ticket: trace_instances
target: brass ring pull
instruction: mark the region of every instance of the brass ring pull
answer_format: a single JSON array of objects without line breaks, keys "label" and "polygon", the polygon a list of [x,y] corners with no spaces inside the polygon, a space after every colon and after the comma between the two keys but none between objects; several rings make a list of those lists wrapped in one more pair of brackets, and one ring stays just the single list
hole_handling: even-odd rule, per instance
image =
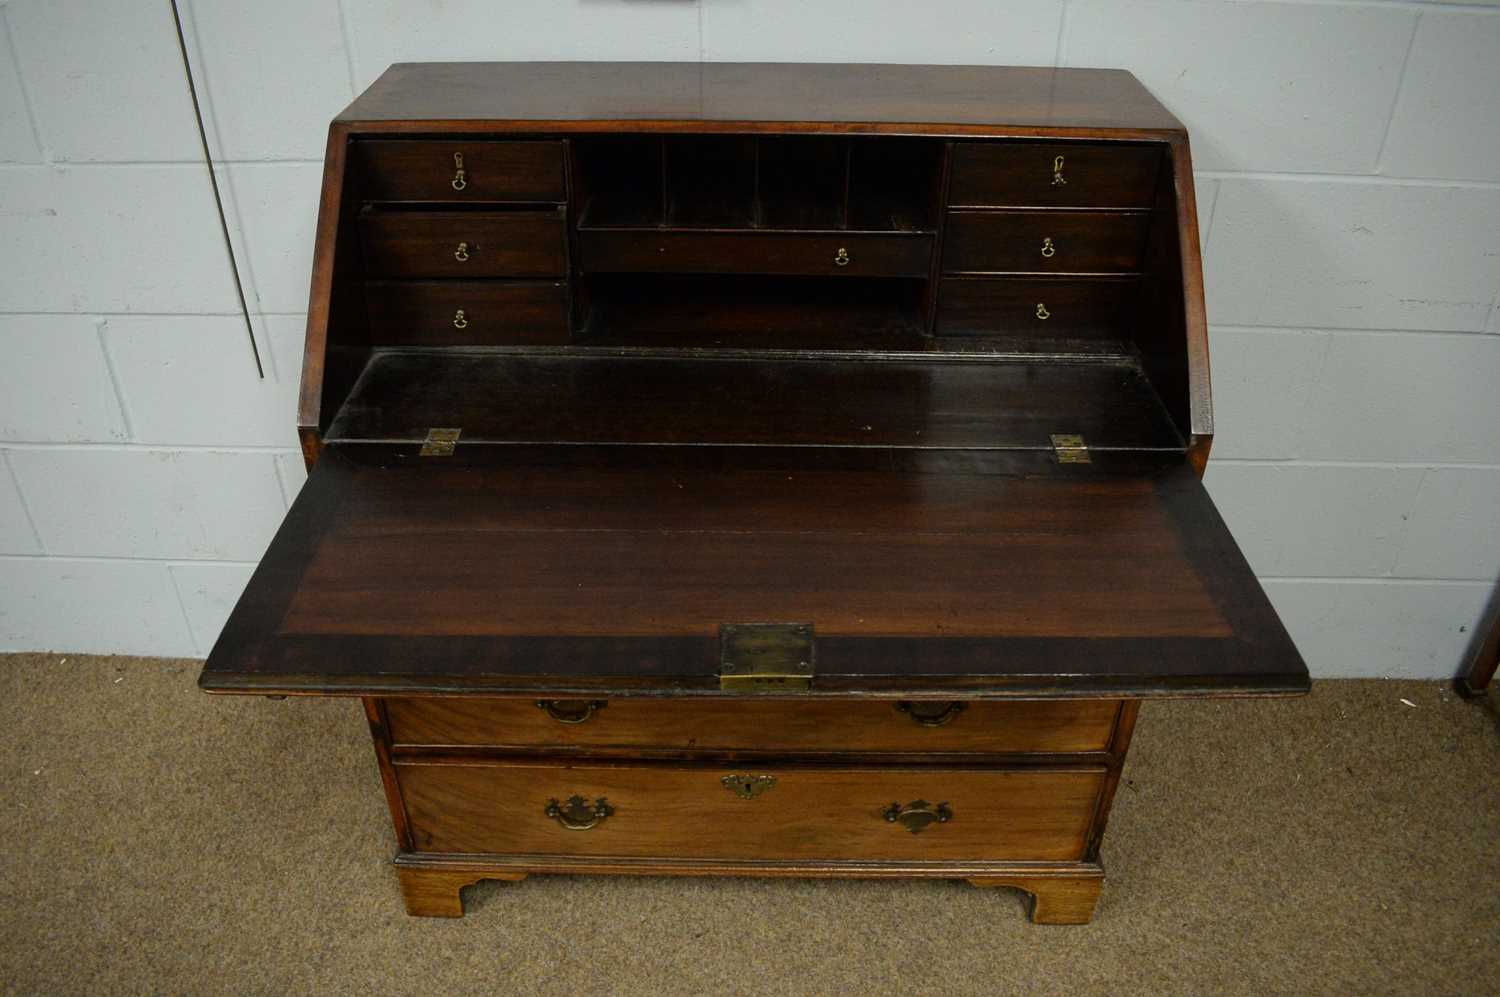
[{"label": "brass ring pull", "polygon": [[555,798],[550,800],[544,811],[546,816],[555,820],[564,828],[570,830],[589,830],[602,823],[616,812],[603,797],[597,798],[592,805],[581,795],[573,795],[565,803],[561,803]]},{"label": "brass ring pull", "polygon": [[460,242],[454,252],[454,258],[460,262],[464,262],[468,261],[470,257],[469,250],[469,244],[466,242]]},{"label": "brass ring pull", "polygon": [[535,705],[546,712],[552,719],[564,724],[580,724],[590,719],[596,710],[604,708],[608,702],[601,700],[537,700]]},{"label": "brass ring pull", "polygon": [[946,725],[965,709],[965,703],[956,701],[945,704],[925,704],[907,701],[900,701],[894,705],[897,711],[909,715],[914,722],[927,727],[938,727]]},{"label": "brass ring pull", "polygon": [[946,823],[952,819],[952,812],[946,801],[935,806],[924,800],[920,799],[904,805],[893,803],[883,811],[883,817],[887,822],[900,824],[913,834],[919,833],[935,823]]},{"label": "brass ring pull", "polygon": [[463,154],[455,152],[453,156],[455,168],[455,174],[451,181],[452,188],[457,191],[462,191],[467,187],[466,172],[464,166],[464,159]]},{"label": "brass ring pull", "polygon": [[1062,173],[1064,162],[1064,158],[1061,154],[1055,157],[1053,164],[1053,173],[1052,186],[1058,186],[1065,185],[1066,181]]},{"label": "brass ring pull", "polygon": [[1041,252],[1042,258],[1050,258],[1054,256],[1056,252],[1053,241],[1051,237],[1044,237]]},{"label": "brass ring pull", "polygon": [[1046,320],[1050,318],[1051,314],[1046,307],[1044,303],[1038,303],[1035,312],[1036,317],[1041,320]]},{"label": "brass ring pull", "polygon": [[851,260],[846,248],[840,247],[837,251],[834,260],[835,265],[841,267],[848,266]]},{"label": "brass ring pull", "polygon": [[462,329],[466,328],[469,323],[463,309],[458,309],[455,313],[452,323],[455,328]]}]

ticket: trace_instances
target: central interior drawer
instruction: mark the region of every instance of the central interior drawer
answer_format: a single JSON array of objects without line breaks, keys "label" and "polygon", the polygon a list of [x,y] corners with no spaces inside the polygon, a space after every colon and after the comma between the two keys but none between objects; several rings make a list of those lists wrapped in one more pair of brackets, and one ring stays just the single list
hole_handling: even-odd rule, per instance
[{"label": "central interior drawer", "polygon": [[[1075,860],[1083,858],[1105,774],[1104,767],[1005,769],[783,766],[760,768],[631,764],[483,763],[397,763],[396,769],[415,847],[420,852],[745,859],[900,860]],[[759,787],[748,799],[746,784]]]},{"label": "central interior drawer", "polygon": [[633,699],[602,701],[551,701],[444,697],[385,699],[388,728],[395,746],[540,748],[561,749],[655,748],[699,751],[893,753],[905,752],[1028,753],[1101,752],[1108,748],[1120,706],[1119,700],[1068,700],[1025,702],[890,702],[700,701]]},{"label": "central interior drawer", "polygon": [[560,277],[566,275],[565,226],[562,210],[482,212],[460,211],[386,211],[367,209],[359,215],[367,274],[374,277]]},{"label": "central interior drawer", "polygon": [[929,270],[934,237],[925,233],[797,233],[762,231],[653,231],[649,230],[580,229],[577,241],[583,269],[604,272],[753,273],[759,274],[926,277]]}]

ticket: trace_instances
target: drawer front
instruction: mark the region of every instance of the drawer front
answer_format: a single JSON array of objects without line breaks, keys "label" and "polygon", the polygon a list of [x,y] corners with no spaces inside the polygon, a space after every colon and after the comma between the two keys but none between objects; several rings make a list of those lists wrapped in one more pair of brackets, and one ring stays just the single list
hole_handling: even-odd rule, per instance
[{"label": "drawer front", "polygon": [[1153,204],[1162,154],[1160,146],[1140,145],[1068,143],[958,143],[953,149],[949,201],[952,206],[1146,208]]},{"label": "drawer front", "polygon": [[377,345],[562,345],[570,342],[566,285],[560,281],[371,281],[364,284],[372,341]]},{"label": "drawer front", "polygon": [[365,200],[478,202],[487,201],[564,201],[565,197],[562,143],[556,141],[364,140],[356,144],[355,156],[363,178],[361,193]]},{"label": "drawer front", "polygon": [[979,336],[999,334],[1092,339],[1117,338],[1127,334],[1132,326],[1137,283],[1134,279],[998,278],[947,278],[941,280],[935,333],[940,336]]},{"label": "drawer front", "polygon": [[873,234],[801,234],[770,232],[686,232],[594,229],[579,232],[579,252],[584,270],[609,272],[754,273],[763,274],[925,277],[928,273],[933,242],[932,235],[909,233]]},{"label": "drawer front", "polygon": [[[1105,775],[1104,768],[987,770],[930,768],[697,767],[629,764],[401,763],[396,768],[416,850],[427,852],[744,859],[995,860],[1081,860]],[[934,812],[941,803],[948,818],[912,832],[907,824],[921,823],[919,800]],[[590,808],[567,812],[568,800],[577,794]],[[760,791],[752,798],[744,798],[746,778],[751,779]],[[613,812],[600,819],[595,803],[602,798]],[[563,813],[547,815],[554,802]]]},{"label": "drawer front", "polygon": [[562,211],[528,212],[444,212],[366,211],[359,217],[368,277],[453,277],[564,276],[566,272],[565,231]]},{"label": "drawer front", "polygon": [[948,214],[944,240],[943,272],[1037,272],[1092,273],[1132,272],[1138,269],[1146,237],[1148,216],[1144,213],[1021,211],[955,211]]},{"label": "drawer front", "polygon": [[1120,703],[1110,700],[901,704],[869,701],[844,703],[750,702],[704,702],[616,699],[592,709],[588,701],[546,703],[541,709],[534,700],[457,697],[385,700],[390,734],[396,745],[565,749],[666,749],[702,751],[889,753],[961,752],[966,753],[1065,753],[1107,750]]}]

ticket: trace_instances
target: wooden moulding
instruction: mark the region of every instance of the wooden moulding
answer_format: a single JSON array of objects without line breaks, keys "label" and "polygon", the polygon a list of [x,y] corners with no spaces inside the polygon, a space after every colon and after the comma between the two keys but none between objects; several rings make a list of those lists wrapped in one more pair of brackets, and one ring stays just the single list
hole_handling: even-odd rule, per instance
[{"label": "wooden moulding", "polygon": [[552,856],[450,856],[404,852],[394,859],[408,913],[415,916],[463,917],[462,889],[484,880],[518,882],[533,873],[587,875],[610,874],[683,876],[748,876],[781,878],[960,879],[983,888],[1010,887],[1032,895],[1031,918],[1037,924],[1088,924],[1104,881],[1104,868],[1096,862],[1064,863],[987,863],[742,862]]}]

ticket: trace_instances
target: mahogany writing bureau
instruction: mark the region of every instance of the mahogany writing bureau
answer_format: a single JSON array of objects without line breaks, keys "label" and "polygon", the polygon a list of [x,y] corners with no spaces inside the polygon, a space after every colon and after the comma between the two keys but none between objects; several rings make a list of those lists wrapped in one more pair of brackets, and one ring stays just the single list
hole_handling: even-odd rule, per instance
[{"label": "mahogany writing bureau", "polygon": [[1100,843],[1141,699],[1291,694],[1307,689],[1306,669],[1199,481],[1212,433],[1197,227],[1187,134],[1127,72],[964,67],[537,63],[395,65],[331,125],[317,234],[299,423],[310,476],[211,653],[200,682],[209,692],[361,697],[400,848],[395,859],[409,912],[458,916],[463,885],[548,872],[960,878],[1030,892],[1038,922],[1088,921],[1102,882]]}]

